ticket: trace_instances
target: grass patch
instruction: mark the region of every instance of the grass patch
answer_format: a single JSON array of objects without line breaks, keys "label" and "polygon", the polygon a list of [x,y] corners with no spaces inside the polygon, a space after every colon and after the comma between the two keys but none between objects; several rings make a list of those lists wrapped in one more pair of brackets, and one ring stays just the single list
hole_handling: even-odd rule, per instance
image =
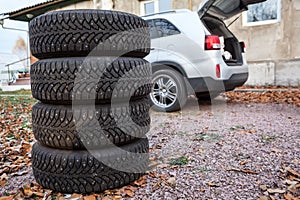
[{"label": "grass patch", "polygon": [[205,166],[207,165],[202,165],[201,167],[197,169],[197,172],[203,174],[207,174],[209,172],[215,171],[209,167]]},{"label": "grass patch", "polygon": [[23,89],[16,91],[2,91],[2,89],[0,89],[0,95],[31,95],[31,90],[27,90]]},{"label": "grass patch", "polygon": [[259,140],[259,142],[264,143],[268,143],[266,144],[273,142],[271,141],[275,141],[278,137],[279,139],[279,136],[273,136],[266,135],[262,136]]},{"label": "grass patch", "polygon": [[187,165],[189,161],[187,156],[182,156],[178,158],[171,159],[169,163],[171,165],[175,165],[180,166]]},{"label": "grass patch", "polygon": [[239,126],[234,126],[230,128],[230,131],[241,130],[245,130],[245,127],[243,126],[237,125]]},{"label": "grass patch", "polygon": [[193,139],[193,141],[215,141],[220,139],[222,137],[218,134],[212,133],[205,133],[207,134],[202,134]]}]

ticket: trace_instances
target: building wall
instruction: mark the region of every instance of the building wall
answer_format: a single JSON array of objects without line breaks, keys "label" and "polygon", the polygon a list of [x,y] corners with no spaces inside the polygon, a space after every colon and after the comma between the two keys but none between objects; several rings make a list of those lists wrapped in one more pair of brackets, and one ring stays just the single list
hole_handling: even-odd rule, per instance
[{"label": "building wall", "polygon": [[239,39],[245,41],[247,45],[247,58],[249,65],[250,76],[247,84],[252,85],[285,85],[300,86],[300,47],[296,44],[300,44],[299,40],[300,28],[300,17],[300,4],[299,0],[282,1],[281,2],[281,18],[280,22],[274,24],[250,26],[243,26],[241,17],[231,28],[231,29]]},{"label": "building wall", "polygon": [[95,8],[93,0],[88,0],[90,1],[85,1],[74,4],[58,9],[56,10],[65,10],[80,9],[93,9]]}]

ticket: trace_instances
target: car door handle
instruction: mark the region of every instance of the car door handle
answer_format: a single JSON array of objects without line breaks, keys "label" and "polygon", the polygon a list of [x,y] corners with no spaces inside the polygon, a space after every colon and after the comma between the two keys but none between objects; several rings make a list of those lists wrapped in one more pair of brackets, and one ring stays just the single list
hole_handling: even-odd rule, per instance
[{"label": "car door handle", "polygon": [[151,51],[155,50],[155,48],[150,48]]}]

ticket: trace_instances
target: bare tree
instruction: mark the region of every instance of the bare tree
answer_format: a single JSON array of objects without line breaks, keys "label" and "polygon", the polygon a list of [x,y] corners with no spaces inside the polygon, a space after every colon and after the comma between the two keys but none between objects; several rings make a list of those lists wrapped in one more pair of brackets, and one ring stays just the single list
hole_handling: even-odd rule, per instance
[{"label": "bare tree", "polygon": [[[20,60],[23,59],[27,58],[28,54],[27,56],[28,49],[27,45],[24,39],[20,37],[19,37],[16,42],[14,46],[12,51],[14,51],[12,52],[18,56]],[[24,65],[25,70],[28,70],[29,68],[27,60],[25,60],[21,63]]]}]

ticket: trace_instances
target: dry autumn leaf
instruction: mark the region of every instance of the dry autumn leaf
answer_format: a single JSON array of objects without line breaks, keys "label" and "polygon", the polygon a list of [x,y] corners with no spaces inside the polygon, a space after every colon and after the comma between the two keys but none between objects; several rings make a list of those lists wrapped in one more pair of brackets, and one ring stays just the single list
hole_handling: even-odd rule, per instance
[{"label": "dry autumn leaf", "polygon": [[146,176],[142,176],[142,177],[135,181],[134,182],[133,184],[136,186],[141,187],[145,187],[146,185],[146,181],[147,177]]},{"label": "dry autumn leaf", "polygon": [[214,183],[210,182],[207,182],[206,185],[208,185],[210,187],[218,187],[218,185]]},{"label": "dry autumn leaf", "polygon": [[234,168],[230,168],[226,170],[229,171],[233,171],[245,173],[254,174],[258,174],[258,173],[252,170],[248,169],[242,169]]},{"label": "dry autumn leaf", "polygon": [[294,170],[292,169],[288,169],[287,172],[296,177],[300,178],[300,174]]},{"label": "dry autumn leaf", "polygon": [[13,200],[14,196],[15,195],[12,195],[8,196],[0,197],[0,200]]},{"label": "dry autumn leaf", "polygon": [[90,195],[88,196],[84,196],[83,199],[86,200],[96,200],[96,199],[95,195]]},{"label": "dry autumn leaf", "polygon": [[288,193],[284,194],[284,196],[285,200],[293,200],[295,198],[292,194]]},{"label": "dry autumn leaf", "polygon": [[129,189],[125,189],[124,191],[126,195],[132,198],[133,196],[134,198],[134,192],[133,191]]},{"label": "dry autumn leaf", "polygon": [[277,193],[282,194],[286,192],[286,190],[278,189],[270,189],[266,190],[271,194],[273,194]]}]

